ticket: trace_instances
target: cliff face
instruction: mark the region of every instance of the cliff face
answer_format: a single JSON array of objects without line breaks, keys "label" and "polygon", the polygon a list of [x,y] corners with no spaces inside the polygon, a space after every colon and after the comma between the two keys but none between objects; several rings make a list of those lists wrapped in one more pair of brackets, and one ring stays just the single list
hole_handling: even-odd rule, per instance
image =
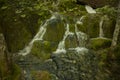
[{"label": "cliff face", "polygon": [[8,51],[6,45],[5,40],[3,34],[0,34],[0,80],[19,80],[20,76],[20,68],[14,63],[13,62],[11,55]]},{"label": "cliff face", "polygon": [[82,4],[86,4],[90,5],[95,8],[102,7],[106,5],[114,6],[118,7],[117,6],[119,0],[77,0],[77,2],[81,4],[82,2]]}]

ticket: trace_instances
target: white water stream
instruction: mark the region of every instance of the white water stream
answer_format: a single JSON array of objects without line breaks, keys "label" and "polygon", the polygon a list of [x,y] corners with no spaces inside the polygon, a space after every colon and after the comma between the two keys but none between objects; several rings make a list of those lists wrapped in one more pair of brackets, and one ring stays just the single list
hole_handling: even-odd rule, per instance
[{"label": "white water stream", "polygon": [[19,55],[23,55],[24,56],[30,53],[31,50],[34,42],[37,40],[43,40],[43,37],[46,32],[46,28],[47,30],[46,26],[48,25],[48,22],[56,18],[57,17],[53,15],[51,18],[46,21],[44,25],[40,26],[39,30],[37,34],[35,36],[25,48],[18,53]]},{"label": "white water stream", "polygon": [[102,38],[104,37],[103,27],[104,17],[102,17],[100,22],[99,25],[99,37]]},{"label": "white water stream", "polygon": [[91,7],[87,5],[85,5],[86,11],[89,13],[96,13],[96,11]]},{"label": "white water stream", "polygon": [[[19,54],[24,56],[30,53],[31,50],[33,45],[36,40],[43,40],[43,37],[46,32],[47,27],[46,29],[46,27],[50,21],[56,18],[57,18],[55,14],[51,17],[51,18],[46,21],[44,25],[40,26],[40,28],[38,32],[28,45],[22,50],[17,54]],[[86,16],[82,16],[80,19],[80,20],[77,21],[75,25],[75,32],[77,36],[77,38],[79,42],[79,44],[77,48],[73,48],[76,50],[80,50],[78,49],[83,50],[79,48],[84,47],[85,47],[85,42],[87,39],[87,35],[84,33],[80,31],[78,31],[77,24],[81,24],[82,26],[83,22],[82,24],[82,19]],[[66,26],[66,30],[62,40],[59,42],[58,47],[55,52],[52,53],[66,53],[65,45],[65,41],[68,36],[69,35],[73,35],[73,33],[69,31],[69,25],[67,22]],[[86,5],[85,7],[88,13],[96,13],[96,11],[92,8],[90,6]],[[102,23],[101,21],[100,26],[102,26],[103,21]],[[59,16],[62,18],[64,17]]]}]

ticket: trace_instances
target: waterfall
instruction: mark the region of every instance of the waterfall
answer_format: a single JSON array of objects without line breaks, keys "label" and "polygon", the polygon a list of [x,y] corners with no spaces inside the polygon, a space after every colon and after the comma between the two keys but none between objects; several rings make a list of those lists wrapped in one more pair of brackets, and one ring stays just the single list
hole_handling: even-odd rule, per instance
[{"label": "waterfall", "polygon": [[87,12],[90,13],[96,13],[96,11],[91,7],[87,5],[85,7]]},{"label": "waterfall", "polygon": [[49,19],[42,25],[40,27],[38,32],[30,42],[25,48],[18,53],[19,54],[24,56],[30,53],[31,50],[33,45],[36,40],[43,40],[43,37],[46,32],[46,28],[47,30],[46,26],[48,25],[49,21],[50,21],[56,18],[56,16],[54,15]]},{"label": "waterfall", "polygon": [[69,31],[69,24],[67,24],[66,30],[62,41],[60,41],[60,44],[59,42],[58,47],[56,51],[52,53],[66,53],[65,46],[65,41],[68,35],[72,33],[70,32]]},{"label": "waterfall", "polygon": [[78,30],[77,24],[79,24],[83,25],[83,22],[82,21],[85,16],[82,16],[79,21],[76,21],[75,26],[75,33],[76,33],[79,45],[79,47],[85,47],[86,43],[86,42],[88,38],[87,34],[84,33]]},{"label": "waterfall", "polygon": [[[69,50],[73,50],[77,52],[78,53],[84,52],[82,53],[87,52],[89,51],[87,50],[89,49],[85,48],[86,44],[86,42],[88,39],[88,38],[87,34],[84,33],[78,30],[77,24],[83,25],[82,20],[85,16],[82,16],[79,21],[78,19],[75,24],[75,33],[77,38],[78,44],[79,45],[75,48],[69,48]],[[83,53],[83,55],[84,55],[84,54]]]},{"label": "waterfall", "polygon": [[100,38],[104,37],[103,28],[104,17],[102,17],[100,22],[99,25],[99,36]]}]

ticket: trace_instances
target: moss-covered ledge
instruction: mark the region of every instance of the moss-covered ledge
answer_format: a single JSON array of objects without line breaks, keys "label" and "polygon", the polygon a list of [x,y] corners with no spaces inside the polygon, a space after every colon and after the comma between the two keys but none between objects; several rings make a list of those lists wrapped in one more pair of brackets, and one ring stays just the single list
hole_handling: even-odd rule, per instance
[{"label": "moss-covered ledge", "polygon": [[108,48],[111,46],[111,39],[105,38],[101,38],[97,37],[99,38],[94,38],[90,39],[89,44],[90,45],[88,45],[90,49],[97,50]]}]

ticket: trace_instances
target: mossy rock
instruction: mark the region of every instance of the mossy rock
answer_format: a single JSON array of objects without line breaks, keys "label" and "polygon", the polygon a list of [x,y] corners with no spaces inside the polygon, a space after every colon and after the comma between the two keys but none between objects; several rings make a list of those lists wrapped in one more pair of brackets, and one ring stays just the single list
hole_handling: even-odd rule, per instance
[{"label": "mossy rock", "polygon": [[113,51],[114,57],[115,55],[116,60],[120,60],[120,44],[118,44]]},{"label": "mossy rock", "polygon": [[60,20],[62,19],[54,19],[50,21],[49,20],[46,32],[43,38],[43,40],[47,41],[58,42],[62,40],[65,30],[65,28],[64,23]]},{"label": "mossy rock", "polygon": [[109,16],[111,15],[107,16],[109,15],[94,14],[87,14],[86,16],[85,14],[85,18],[84,16],[82,20],[83,24],[77,24],[79,30],[89,35],[91,37],[89,38],[94,38],[99,36],[99,31],[100,23],[103,17],[103,22],[102,26],[104,35],[104,37],[111,38],[113,37],[113,34],[115,26],[115,21],[114,17],[110,18]]},{"label": "mossy rock", "polygon": [[[67,16],[71,16],[66,19],[70,19],[70,17],[72,18],[76,17],[75,16],[79,16],[85,14],[86,12],[85,7],[83,5],[79,5],[75,3],[77,2],[74,0],[60,0],[58,7],[58,9],[60,12],[61,13]],[[74,17],[73,17],[73,16],[74,16]]]},{"label": "mossy rock", "polygon": [[81,31],[87,34],[92,38],[98,37],[99,33],[99,25],[100,19],[100,15],[96,14],[89,14],[85,15],[85,16],[82,21],[83,23],[83,25],[81,24],[76,25],[78,26],[79,31]]},{"label": "mossy rock", "polygon": [[4,31],[4,33],[8,47],[9,51],[12,52],[16,52],[21,49],[26,45],[28,45],[26,44],[30,41],[32,37],[31,33],[27,30],[25,25],[21,22],[17,22],[15,23],[10,24],[12,25],[7,25],[7,28],[4,28],[5,33]]},{"label": "mossy rock", "polygon": [[103,29],[104,37],[110,38],[114,37],[113,36],[115,25],[115,21],[113,20],[109,20],[111,19],[106,16],[106,18],[104,18],[103,27],[102,25]]},{"label": "mossy rock", "polygon": [[43,41],[37,40],[39,41],[35,41],[31,50],[31,54],[35,56],[41,60],[43,61],[49,59],[52,52],[56,50],[58,43],[56,42]]},{"label": "mossy rock", "polygon": [[69,31],[71,32],[75,32],[75,23],[71,24],[69,26]]},{"label": "mossy rock", "polygon": [[[19,66],[15,64],[10,64],[13,66],[11,67],[9,66],[8,68],[6,64],[8,63],[4,62],[3,64],[3,61],[0,65],[0,75],[2,80],[20,80],[21,72],[21,70]],[[10,72],[8,72],[8,69],[10,69]]]},{"label": "mossy rock", "polygon": [[101,15],[101,19],[103,19],[103,23],[102,27],[103,29],[104,37],[110,38],[114,37],[113,36],[114,29],[116,24],[117,12],[116,8],[108,6],[104,6],[104,7],[96,9],[97,13],[101,14],[100,17]]},{"label": "mossy rock", "polygon": [[3,59],[3,56],[0,57],[1,58],[2,58],[1,60],[0,58],[0,75],[2,79],[3,77],[3,79],[7,77],[5,77],[7,74],[7,68],[8,68],[4,59]]},{"label": "mossy rock", "polygon": [[70,35],[69,34],[65,41],[65,47],[66,49],[70,48],[74,48],[78,46],[80,44],[78,43],[77,42],[77,37],[74,33]]},{"label": "mossy rock", "polygon": [[102,49],[110,47],[111,43],[111,40],[106,38],[94,38],[90,40],[89,44],[89,48],[96,50]]},{"label": "mossy rock", "polygon": [[50,73],[47,71],[32,71],[31,73],[33,78],[35,79],[33,80],[52,80],[51,77]]},{"label": "mossy rock", "polygon": [[[31,13],[28,14],[26,13],[27,14],[23,13],[25,14],[16,13],[16,9],[14,9],[11,7],[9,7],[9,8],[3,11],[0,17],[2,22],[0,23],[2,30],[3,33],[5,37],[8,48],[9,51],[14,53],[15,52],[16,52],[24,48],[25,46],[26,45],[27,45],[36,33],[39,26],[37,23],[37,21],[39,17],[37,14]],[[24,17],[21,17],[21,15],[23,16],[24,14]]]},{"label": "mossy rock", "polygon": [[13,67],[13,74],[11,74],[11,78],[13,79],[10,80],[20,80],[21,74],[21,68],[16,64],[14,64]]}]

